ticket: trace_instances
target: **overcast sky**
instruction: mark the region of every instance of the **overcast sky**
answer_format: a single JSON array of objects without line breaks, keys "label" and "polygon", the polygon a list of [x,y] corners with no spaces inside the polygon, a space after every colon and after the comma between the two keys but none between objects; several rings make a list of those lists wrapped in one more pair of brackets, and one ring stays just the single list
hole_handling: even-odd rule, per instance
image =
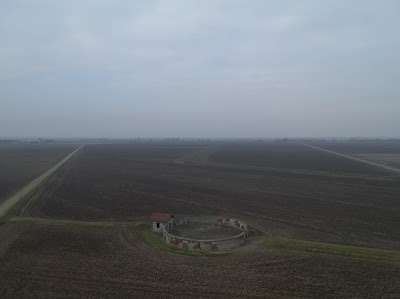
[{"label": "overcast sky", "polygon": [[99,0],[87,1],[1,0],[0,5],[0,137],[215,137],[351,136],[370,137],[400,137],[400,1],[348,1],[266,1],[233,0],[131,1]]}]

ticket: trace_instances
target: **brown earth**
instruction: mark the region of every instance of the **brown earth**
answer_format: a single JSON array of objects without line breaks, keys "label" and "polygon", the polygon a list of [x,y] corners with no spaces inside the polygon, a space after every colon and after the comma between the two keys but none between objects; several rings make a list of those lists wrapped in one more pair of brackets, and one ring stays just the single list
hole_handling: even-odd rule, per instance
[{"label": "brown earth", "polygon": [[[89,145],[72,161],[65,166],[60,173],[37,197],[22,215],[47,218],[106,221],[111,220],[128,221],[147,218],[154,211],[191,215],[229,215],[239,217],[248,223],[257,226],[270,235],[301,239],[375,247],[400,249],[400,179],[370,173],[366,176],[332,175],[306,170],[298,172],[285,171],[285,167],[293,168],[285,157],[290,156],[290,146],[285,144],[285,154],[275,154],[275,166],[281,163],[279,171],[267,168],[257,169],[216,164],[192,165],[172,162],[179,156],[199,148],[192,145],[173,145],[167,146],[154,144],[128,145]],[[329,164],[335,173],[340,158],[326,154],[324,168],[329,171]],[[350,168],[356,163],[361,170],[365,165],[344,159],[339,164]],[[315,153],[304,151],[305,159],[311,161]],[[262,161],[270,151],[256,151]],[[296,145],[291,149],[299,160],[301,156]],[[244,150],[242,159],[250,159]]]},{"label": "brown earth", "polygon": [[[19,224],[17,228],[19,236],[0,259],[0,298],[183,298],[354,298],[397,298],[400,291],[400,265],[396,264],[305,253],[278,251],[243,253],[210,258],[175,255],[158,250],[146,244],[137,233],[123,229],[68,226],[28,225]],[[8,228],[2,225],[0,232]]]},{"label": "brown earth", "polygon": [[391,141],[370,141],[336,142],[314,143],[311,144],[325,149],[337,151],[337,152],[350,155],[367,160],[400,169],[400,141]]},{"label": "brown earth", "polygon": [[[244,147],[252,148],[254,144],[230,145],[236,155],[228,155],[232,161],[217,162],[213,157],[218,151],[206,151],[207,144],[180,144],[148,143],[127,145],[115,144],[86,146],[77,156],[63,167],[23,210],[22,215],[47,218],[104,221],[93,225],[75,221],[14,221],[0,225],[0,298],[279,298],[397,298],[400,291],[400,264],[276,249],[253,249],[216,257],[197,257],[173,254],[147,244],[141,233],[119,222],[148,219],[149,214],[156,211],[190,215],[232,215],[258,227],[267,234],[302,239],[400,249],[400,180],[370,168],[334,159],[315,157],[307,151],[300,151],[296,146],[263,150],[239,150]],[[173,163],[180,158],[196,151],[210,154],[208,162],[203,164]],[[293,155],[308,162],[287,159]],[[219,149],[225,151],[227,145],[219,144]],[[250,161],[265,161],[259,165]]]},{"label": "brown earth", "polygon": [[353,154],[359,153],[372,154],[380,153],[385,154],[400,154],[400,140],[366,140],[364,141],[340,142],[314,142],[310,143],[310,144],[332,150],[342,153]]},{"label": "brown earth", "polygon": [[355,174],[384,175],[388,175],[388,173],[378,168],[373,167],[356,162],[347,160],[303,145],[299,143],[276,143],[278,142],[250,143],[243,142],[239,143],[225,144],[217,151],[210,156],[210,160],[219,163],[239,164],[282,169],[298,169],[312,171],[316,171],[342,174],[346,173]]},{"label": "brown earth", "polygon": [[0,144],[0,204],[10,195],[30,181],[37,177],[66,156],[71,152],[78,147],[78,145],[72,144],[22,144]]}]

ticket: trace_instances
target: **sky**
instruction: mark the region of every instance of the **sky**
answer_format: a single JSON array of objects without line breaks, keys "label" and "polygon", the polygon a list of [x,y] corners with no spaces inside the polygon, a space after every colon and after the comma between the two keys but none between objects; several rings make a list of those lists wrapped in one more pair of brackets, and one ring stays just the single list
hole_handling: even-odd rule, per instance
[{"label": "sky", "polygon": [[145,137],[273,137],[400,137],[400,1],[338,0],[327,1],[207,0],[158,1],[74,0],[1,0],[0,5],[0,138],[47,137],[71,138],[78,137],[128,138]]}]

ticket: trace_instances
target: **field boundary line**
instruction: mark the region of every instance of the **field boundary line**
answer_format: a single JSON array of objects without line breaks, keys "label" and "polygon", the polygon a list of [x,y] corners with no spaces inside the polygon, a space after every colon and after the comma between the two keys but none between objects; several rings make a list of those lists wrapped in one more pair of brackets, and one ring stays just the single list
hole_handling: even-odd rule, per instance
[{"label": "field boundary line", "polygon": [[34,191],[44,183],[59,169],[68,161],[73,157],[78,154],[80,150],[85,146],[81,144],[81,146],[68,155],[49,169],[23,187],[18,190],[0,205],[0,220],[6,217],[11,210],[19,203],[25,198],[30,195]]},{"label": "field boundary line", "polygon": [[383,169],[389,172],[400,174],[400,169],[382,164],[375,162],[359,158],[349,155],[344,154],[334,151],[315,146],[309,144],[303,143],[301,143],[302,145],[318,150],[331,154],[349,159],[355,161],[362,163],[379,168]]}]

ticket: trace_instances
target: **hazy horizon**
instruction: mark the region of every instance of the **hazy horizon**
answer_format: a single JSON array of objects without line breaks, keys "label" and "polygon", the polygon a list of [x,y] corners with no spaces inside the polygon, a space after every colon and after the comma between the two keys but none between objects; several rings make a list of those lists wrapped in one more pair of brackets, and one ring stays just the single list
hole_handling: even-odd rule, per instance
[{"label": "hazy horizon", "polygon": [[0,138],[162,138],[169,137],[192,138],[262,138],[289,137],[344,138],[349,137],[400,138],[400,41],[398,37],[400,30],[399,1],[227,1],[76,1],[29,1],[17,0],[0,2]]},{"label": "hazy horizon", "polygon": [[213,137],[207,136],[179,136],[168,135],[164,136],[140,136],[120,137],[116,136],[112,137],[108,136],[67,136],[63,137],[51,136],[6,136],[4,137],[0,136],[0,140],[26,141],[27,140],[55,140],[53,141],[62,140],[107,140],[111,141],[114,140],[118,141],[123,140],[129,141],[136,140],[178,140],[182,141],[199,140],[209,140],[213,141],[224,140],[259,140],[270,141],[281,140],[285,138],[290,141],[306,139],[313,140],[324,140],[329,141],[334,140],[338,141],[359,140],[394,140],[400,142],[400,138],[396,137],[378,136],[371,136],[367,137],[363,136],[295,136],[250,136],[237,136],[233,137],[227,136],[217,136]]}]

